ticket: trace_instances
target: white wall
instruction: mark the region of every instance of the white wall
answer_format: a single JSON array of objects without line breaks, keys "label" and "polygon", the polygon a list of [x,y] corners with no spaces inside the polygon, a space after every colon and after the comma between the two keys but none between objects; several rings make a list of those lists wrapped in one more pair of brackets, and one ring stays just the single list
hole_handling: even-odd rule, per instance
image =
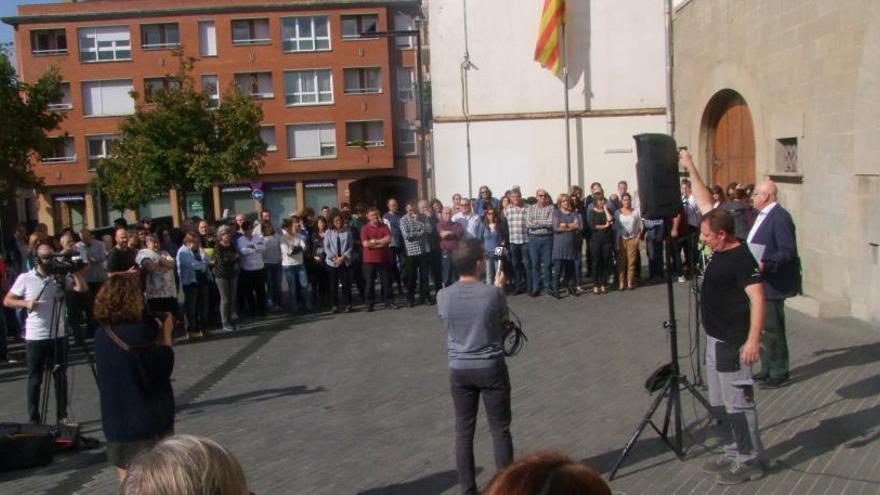
[{"label": "white wall", "polygon": [[[472,67],[468,72],[469,114],[480,114],[553,111],[563,110],[563,91],[560,80],[533,60],[533,56],[543,2],[536,0],[447,0],[430,2],[429,9],[433,110],[437,117],[462,115],[461,66],[465,51],[465,6],[467,17],[467,44]],[[575,110],[665,107],[665,54],[663,0],[582,0],[566,2],[569,10],[566,39],[568,43],[570,109]]]},{"label": "white wall", "polygon": [[[564,141],[564,125],[561,119],[485,122],[471,123],[472,196],[482,184],[488,185],[498,197],[513,185],[521,185],[525,196],[532,195],[539,186],[545,188],[554,195],[566,189],[566,179]],[[632,135],[645,132],[665,132],[665,116],[653,116],[572,119],[571,130],[573,182],[588,185],[595,180],[601,182],[609,193],[616,189],[616,183],[621,179],[629,181],[632,190],[636,190],[635,167],[636,158]],[[467,153],[464,123],[449,123],[434,126],[435,161],[443,166],[437,173],[436,194],[445,204],[456,192],[466,195],[468,191]]]}]

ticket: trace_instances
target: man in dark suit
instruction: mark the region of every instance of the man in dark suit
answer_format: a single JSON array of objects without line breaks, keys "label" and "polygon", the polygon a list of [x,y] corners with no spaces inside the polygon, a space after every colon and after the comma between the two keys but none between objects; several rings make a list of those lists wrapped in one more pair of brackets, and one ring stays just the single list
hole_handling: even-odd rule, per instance
[{"label": "man in dark suit", "polygon": [[755,379],[763,381],[762,388],[777,388],[789,380],[789,358],[785,327],[784,300],[801,293],[801,278],[794,223],[789,212],[777,203],[777,187],[773,181],[767,180],[757,186],[752,194],[753,205],[758,215],[746,239],[754,254],[763,249],[759,262],[764,289],[765,305],[764,325],[761,340],[761,355],[762,371],[755,375]]}]

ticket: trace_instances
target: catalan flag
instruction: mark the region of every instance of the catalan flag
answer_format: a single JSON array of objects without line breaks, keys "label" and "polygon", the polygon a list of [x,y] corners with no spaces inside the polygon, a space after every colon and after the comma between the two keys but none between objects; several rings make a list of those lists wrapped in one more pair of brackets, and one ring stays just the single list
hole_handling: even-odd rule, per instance
[{"label": "catalan flag", "polygon": [[565,0],[544,0],[543,8],[538,37],[535,49],[534,59],[540,63],[543,67],[558,75],[563,64],[560,42],[561,30],[565,15]]}]

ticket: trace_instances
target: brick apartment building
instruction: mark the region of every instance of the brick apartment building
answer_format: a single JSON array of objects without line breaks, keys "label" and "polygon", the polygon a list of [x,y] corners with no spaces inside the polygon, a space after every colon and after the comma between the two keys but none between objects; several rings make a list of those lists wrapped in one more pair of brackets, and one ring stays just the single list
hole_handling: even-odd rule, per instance
[{"label": "brick apartment building", "polygon": [[[416,42],[415,37],[362,38],[360,32],[414,29],[420,10],[420,0],[190,0],[96,0],[81,2],[19,6],[17,16],[2,20],[14,26],[18,73],[24,82],[36,81],[53,63],[59,65],[64,82],[64,101],[54,107],[67,115],[59,130],[56,150],[31,164],[47,185],[43,193],[25,192],[19,202],[20,219],[43,222],[56,232],[65,227],[104,227],[118,217],[172,216],[176,224],[179,201],[187,214],[217,219],[224,211],[251,212],[262,206],[273,211],[276,218],[307,206],[317,208],[351,202],[378,204],[391,195],[415,197],[422,180],[417,133]],[[197,85],[212,95],[212,105],[222,105],[222,92],[235,83],[259,101],[264,113],[262,137],[269,147],[259,178],[243,178],[242,183],[217,185],[211,190],[182,197],[173,191],[134,211],[111,210],[105,197],[90,184],[101,159],[111,151],[120,120],[135,110],[130,90],[146,96],[168,83],[165,77],[178,67],[172,50],[179,48],[198,58],[193,75]],[[253,182],[260,182],[265,197],[258,203],[252,197]]]}]

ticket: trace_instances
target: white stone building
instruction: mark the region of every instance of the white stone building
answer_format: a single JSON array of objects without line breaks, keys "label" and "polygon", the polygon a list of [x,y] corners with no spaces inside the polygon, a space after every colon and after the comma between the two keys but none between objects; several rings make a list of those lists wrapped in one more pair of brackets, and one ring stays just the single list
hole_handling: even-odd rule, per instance
[{"label": "white stone building", "polygon": [[876,209],[880,197],[880,3],[875,0],[849,0],[834,2],[819,0],[765,0],[757,1],[691,0],[679,4],[674,17],[675,134],[679,143],[689,145],[705,175],[724,185],[729,181],[754,182],[770,176],[780,185],[780,203],[790,210],[795,220],[803,269],[805,297],[789,300],[791,305],[818,316],[850,316],[880,325],[880,217]]},{"label": "white stone building", "polygon": [[[553,196],[567,189],[564,122],[564,83],[533,60],[543,0],[446,0],[429,2],[431,76],[432,82],[434,172],[436,196],[446,203],[454,192],[475,196],[480,185],[487,184],[498,197],[513,184],[522,186],[525,195],[532,195],[537,187],[545,187]],[[599,180],[607,190],[615,190],[618,179],[627,179],[635,190],[635,156],[632,135],[645,132],[667,132],[666,102],[667,92],[664,0],[595,0],[569,1],[566,39],[568,46],[571,171],[572,184],[588,185]]]}]

